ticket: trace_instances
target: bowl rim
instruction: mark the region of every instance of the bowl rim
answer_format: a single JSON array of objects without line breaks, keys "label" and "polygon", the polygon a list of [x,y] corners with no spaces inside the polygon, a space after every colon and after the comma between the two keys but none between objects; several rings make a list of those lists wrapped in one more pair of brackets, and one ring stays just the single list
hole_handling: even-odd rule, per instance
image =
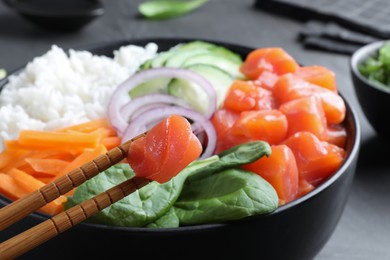
[{"label": "bowl rim", "polygon": [[86,8],[81,9],[63,10],[49,11],[45,9],[41,9],[34,6],[30,4],[20,0],[2,0],[6,5],[14,9],[21,14],[26,15],[40,17],[52,18],[75,17],[92,17],[99,16],[104,14],[104,10],[103,5],[99,0],[87,0],[85,1],[91,4]]},{"label": "bowl rim", "polygon": [[379,49],[381,47],[386,43],[390,43],[390,40],[381,40],[379,41],[375,41],[360,47],[351,55],[350,60],[350,67],[352,72],[358,79],[366,84],[366,85],[383,92],[388,93],[390,94],[390,88],[385,87],[370,81],[359,72],[358,66],[364,62],[368,57],[371,57],[375,55]]},{"label": "bowl rim", "polygon": [[[346,157],[341,167],[333,174],[321,184],[312,191],[299,198],[279,207],[272,212],[267,214],[250,216],[245,218],[222,223],[214,223],[194,225],[171,228],[156,228],[134,227],[112,226],[108,225],[83,222],[78,224],[75,228],[95,228],[103,230],[114,230],[116,231],[152,233],[156,232],[161,233],[171,233],[201,231],[208,229],[217,229],[247,221],[263,219],[277,215],[290,210],[298,205],[309,201],[323,191],[327,189],[343,175],[347,173],[348,168],[358,155],[360,147],[361,131],[359,118],[356,109],[353,107],[351,102],[342,95],[341,91],[338,91],[345,103],[347,110],[346,119],[349,118],[354,126],[354,134],[351,138],[351,148]],[[148,38],[143,38],[125,39],[108,42],[93,43],[88,45],[81,45],[72,49],[91,51],[93,53],[100,48],[109,48],[126,44],[145,44],[149,42],[154,42],[158,45],[161,42],[175,44],[196,40],[206,41],[217,44],[220,44],[228,48],[233,48],[245,52],[249,52],[257,47],[250,47],[238,44],[204,38],[168,37],[152,37]],[[13,71],[0,81],[0,92],[7,81],[9,77],[25,68],[25,65]],[[45,220],[52,217],[46,214],[38,212],[34,212],[28,217],[33,217],[41,221]],[[11,202],[11,200],[1,195],[0,196],[0,203],[6,204]]]}]

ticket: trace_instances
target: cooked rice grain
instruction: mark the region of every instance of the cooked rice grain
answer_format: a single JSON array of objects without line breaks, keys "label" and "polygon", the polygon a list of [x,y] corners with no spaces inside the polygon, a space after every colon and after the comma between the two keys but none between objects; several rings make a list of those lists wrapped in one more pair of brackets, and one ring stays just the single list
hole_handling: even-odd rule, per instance
[{"label": "cooked rice grain", "polygon": [[136,71],[142,63],[156,55],[158,46],[152,42],[143,47],[132,45],[124,46],[113,52],[114,58],[94,55],[87,51],[70,50],[69,55],[61,48],[55,45],[45,54],[32,60],[20,74],[9,76],[9,81],[4,87],[0,96],[0,150],[3,150],[3,140],[15,139],[21,129],[50,130],[84,122],[106,116],[106,108],[110,95],[117,86]]}]

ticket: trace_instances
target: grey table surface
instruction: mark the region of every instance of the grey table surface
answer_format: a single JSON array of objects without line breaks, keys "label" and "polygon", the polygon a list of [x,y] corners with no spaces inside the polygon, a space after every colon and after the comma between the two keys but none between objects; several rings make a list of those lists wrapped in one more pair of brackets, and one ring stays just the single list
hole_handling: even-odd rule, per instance
[{"label": "grey table surface", "polygon": [[151,37],[188,37],[224,41],[254,47],[278,46],[283,48],[302,64],[323,65],[336,72],[338,88],[356,109],[359,114],[362,132],[362,141],[359,161],[352,188],[346,207],[338,225],[330,239],[315,259],[319,260],[338,259],[390,259],[390,209],[389,205],[390,193],[390,168],[387,156],[387,144],[377,137],[375,133],[362,114],[353,89],[348,67],[349,55],[333,54],[322,51],[304,49],[297,39],[298,32],[302,25],[299,21],[279,16],[255,9],[253,0],[212,0],[194,12],[176,19],[161,21],[149,21],[139,18],[137,10],[140,0],[120,0],[112,1],[104,0],[105,14],[78,32],[70,33],[48,32],[29,23],[0,2],[0,66],[11,71],[25,64],[33,58],[47,52],[53,43],[65,49],[96,43],[127,39]]}]

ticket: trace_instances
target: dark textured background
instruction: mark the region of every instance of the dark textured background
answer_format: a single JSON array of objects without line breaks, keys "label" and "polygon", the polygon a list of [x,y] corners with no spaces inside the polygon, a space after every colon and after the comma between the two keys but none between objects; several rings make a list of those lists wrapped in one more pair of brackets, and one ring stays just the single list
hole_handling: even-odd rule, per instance
[{"label": "dark textured background", "polygon": [[[195,12],[176,19],[164,21],[146,21],[138,16],[137,7],[141,1],[129,0],[118,0],[112,1],[104,0],[105,14],[80,31],[66,34],[46,31],[31,24],[13,12],[0,1],[0,66],[12,71],[29,61],[34,57],[42,54],[49,50],[52,44],[56,44],[64,49],[98,43],[125,39],[151,37],[186,37],[210,39],[245,45],[251,47],[263,47],[278,46],[283,48],[302,64],[312,65],[316,64],[325,66],[336,72],[339,91],[352,103],[360,115],[362,131],[362,144],[357,172],[348,202],[343,215],[332,237],[315,260],[336,259],[342,260],[357,259],[390,259],[390,173],[388,145],[377,137],[362,114],[352,87],[348,64],[349,56],[305,49],[297,42],[297,36],[302,23],[295,20],[284,18],[255,9],[253,0],[211,0]],[[380,111],[386,120],[388,111]]]}]

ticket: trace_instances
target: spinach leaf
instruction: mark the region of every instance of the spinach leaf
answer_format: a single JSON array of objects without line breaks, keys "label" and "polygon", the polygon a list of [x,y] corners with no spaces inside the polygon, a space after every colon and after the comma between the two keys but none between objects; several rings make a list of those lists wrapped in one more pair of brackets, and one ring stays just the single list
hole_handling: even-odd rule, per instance
[{"label": "spinach leaf", "polygon": [[209,0],[190,0],[186,1],[178,0],[162,0],[154,1],[147,1],[140,4],[138,8],[139,12],[146,18],[159,20],[164,19],[174,18],[175,17],[184,15],[196,9]]},{"label": "spinach leaf", "polygon": [[[166,213],[170,208],[181,192],[184,181],[189,174],[199,169],[203,168],[214,161],[218,160],[217,155],[201,161],[197,161],[190,164],[179,174],[170,181],[163,184],[152,182],[114,204],[104,209],[91,217],[88,221],[95,223],[103,223],[107,225],[124,226],[131,226],[135,227],[144,226],[154,221]],[[86,200],[134,176],[134,174],[129,165],[124,163],[115,165],[79,186],[76,190],[73,196],[66,205],[66,209],[85,200]]]},{"label": "spinach leaf", "polygon": [[193,172],[188,178],[189,181],[201,178],[203,178],[208,175],[222,171],[225,169],[237,167],[246,164],[253,162],[260,158],[264,156],[269,156],[271,153],[271,149],[270,145],[266,142],[262,141],[255,141],[235,146],[223,152],[218,155],[220,159],[214,162],[201,171]]},{"label": "spinach leaf", "polygon": [[179,219],[181,225],[186,225],[208,223],[229,221],[238,219],[252,215],[269,213],[276,209],[278,205],[278,197],[276,192],[270,184],[258,175],[241,169],[228,169],[213,175],[209,175],[203,178],[185,182],[182,192],[174,205],[175,212]]},{"label": "spinach leaf", "polygon": [[171,207],[168,212],[167,211],[164,215],[153,222],[148,224],[146,227],[151,228],[172,228],[179,227],[180,221],[178,217],[175,212],[174,208],[172,207]]},{"label": "spinach leaf", "polygon": [[[239,218],[254,214],[259,214],[271,211],[277,206],[277,198],[275,190],[258,175],[236,168],[244,164],[252,162],[265,155],[267,156],[272,152],[267,142],[258,141],[239,145],[225,152],[203,160],[193,162],[189,165],[170,181],[163,184],[152,182],[144,187],[105,209],[88,219],[91,222],[117,226],[176,227],[182,224],[189,224],[191,215],[195,216],[192,223],[208,223]],[[69,197],[66,208],[82,202],[134,176],[133,172],[128,164],[117,164],[79,186],[72,197]],[[199,211],[204,209],[208,211],[203,215],[192,211]],[[215,211],[220,211],[220,214],[214,214]]]}]

